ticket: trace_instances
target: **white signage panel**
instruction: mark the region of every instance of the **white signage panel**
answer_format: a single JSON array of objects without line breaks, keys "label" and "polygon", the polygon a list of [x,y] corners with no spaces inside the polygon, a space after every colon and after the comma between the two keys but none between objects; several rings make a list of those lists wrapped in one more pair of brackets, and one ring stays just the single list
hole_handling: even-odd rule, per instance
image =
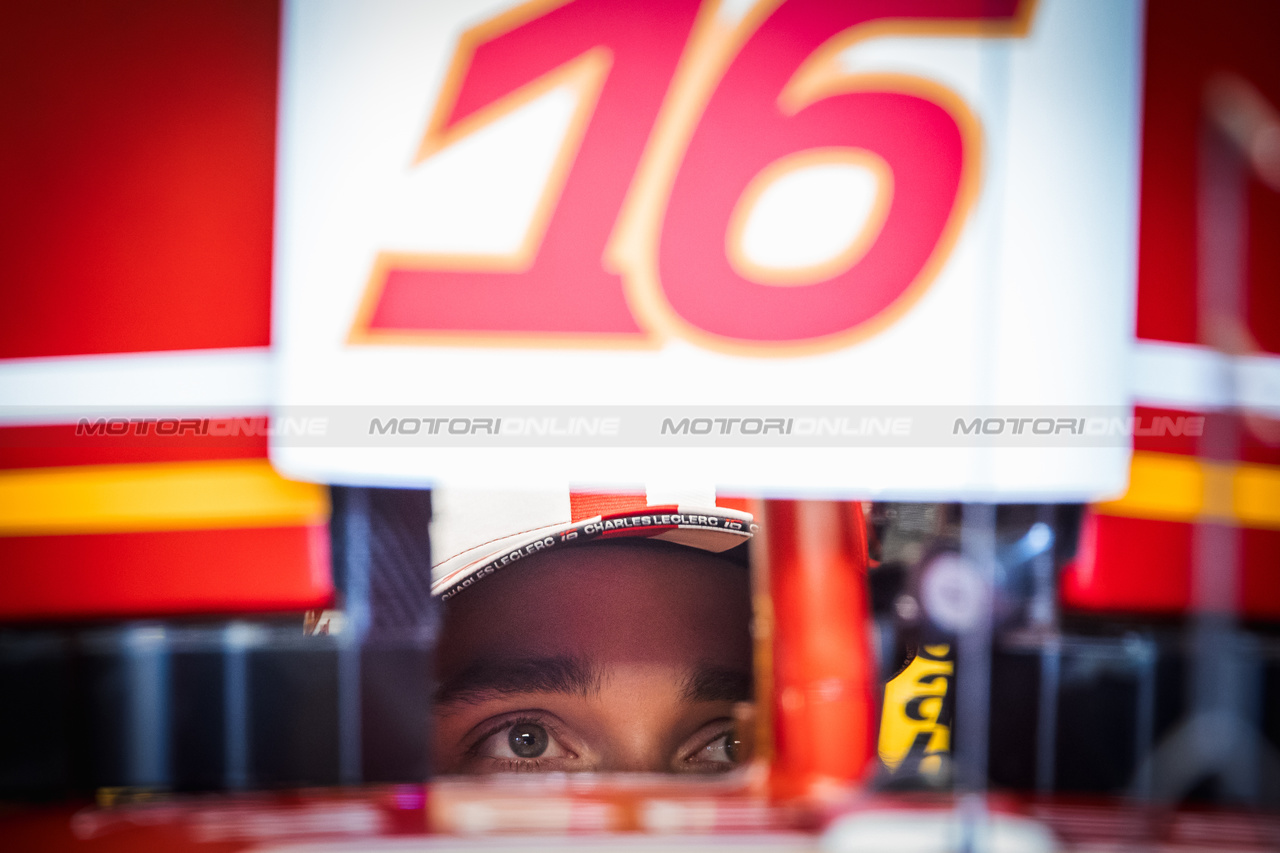
[{"label": "white signage panel", "polygon": [[279,417],[328,418],[328,435],[273,435],[272,459],[287,475],[333,482],[610,485],[687,480],[773,493],[1012,499],[1087,499],[1122,491],[1128,468],[1128,364],[1135,285],[1142,4],[1064,0],[903,4],[886,18],[875,3],[574,0],[567,2],[344,3],[310,0],[286,4],[278,200],[275,341],[280,356]]}]

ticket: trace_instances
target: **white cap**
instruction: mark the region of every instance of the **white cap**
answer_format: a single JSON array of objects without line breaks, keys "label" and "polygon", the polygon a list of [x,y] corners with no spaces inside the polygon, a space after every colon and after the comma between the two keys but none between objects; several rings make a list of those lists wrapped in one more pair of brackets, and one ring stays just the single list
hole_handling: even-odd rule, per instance
[{"label": "white cap", "polygon": [[433,553],[432,594],[447,599],[465,588],[538,552],[598,542],[637,537],[671,542],[712,552],[724,552],[748,540],[755,528],[742,500],[718,499],[713,489],[662,489],[651,487],[642,493],[555,491],[496,491],[437,489],[432,492],[433,519],[431,532]]}]

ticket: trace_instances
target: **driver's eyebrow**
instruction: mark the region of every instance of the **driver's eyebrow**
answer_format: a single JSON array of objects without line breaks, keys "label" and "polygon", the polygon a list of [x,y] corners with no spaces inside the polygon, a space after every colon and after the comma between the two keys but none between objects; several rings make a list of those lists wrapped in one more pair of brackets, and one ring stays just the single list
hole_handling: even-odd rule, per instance
[{"label": "driver's eyebrow", "polygon": [[704,664],[697,667],[687,675],[682,686],[682,698],[687,702],[747,701],[753,698],[753,674],[748,670],[737,668]]},{"label": "driver's eyebrow", "polygon": [[473,663],[441,685],[434,698],[437,704],[481,702],[494,696],[533,692],[554,693],[583,696],[600,691],[601,673],[595,664],[583,658],[567,656],[550,656],[529,658],[504,658]]}]

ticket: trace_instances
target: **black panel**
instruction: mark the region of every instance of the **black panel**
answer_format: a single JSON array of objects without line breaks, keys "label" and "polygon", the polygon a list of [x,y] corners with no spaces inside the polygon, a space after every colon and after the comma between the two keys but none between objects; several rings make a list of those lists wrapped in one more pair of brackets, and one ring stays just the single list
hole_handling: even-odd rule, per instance
[{"label": "black panel", "polygon": [[334,646],[320,638],[312,638],[319,648],[268,648],[249,651],[248,657],[250,784],[266,787],[338,784],[339,779],[338,748],[338,657]]},{"label": "black panel", "polygon": [[79,706],[84,713],[85,735],[85,783],[87,787],[122,786],[131,782],[128,772],[128,750],[129,746],[127,668],[119,639],[121,632],[116,630],[105,636],[95,636],[88,644],[80,666],[84,702]]},{"label": "black panel", "polygon": [[431,679],[433,658],[431,647],[390,647],[371,645],[362,650],[362,774],[366,782],[413,782],[425,779],[429,771],[429,729],[432,687]]},{"label": "black panel", "polygon": [[219,647],[206,650],[174,652],[171,664],[171,751],[173,786],[180,790],[211,790],[220,788],[224,783],[227,770],[225,756],[226,731],[224,685],[225,675],[225,655]]},{"label": "black panel", "polygon": [[0,728],[0,796],[54,797],[63,794],[71,784],[70,717],[72,678],[72,665],[67,641],[57,633],[41,632],[0,636]]},{"label": "black panel", "polygon": [[1114,648],[1089,648],[1065,650],[1061,662],[1061,683],[1057,712],[1058,736],[1055,760],[1057,791],[1121,794],[1128,790],[1137,768],[1135,747],[1137,735],[1138,671],[1118,645]]},{"label": "black panel", "polygon": [[988,769],[991,785],[1033,791],[1036,780],[1036,742],[1039,699],[1040,659],[1035,651],[997,649],[993,657],[991,675],[990,731]]}]

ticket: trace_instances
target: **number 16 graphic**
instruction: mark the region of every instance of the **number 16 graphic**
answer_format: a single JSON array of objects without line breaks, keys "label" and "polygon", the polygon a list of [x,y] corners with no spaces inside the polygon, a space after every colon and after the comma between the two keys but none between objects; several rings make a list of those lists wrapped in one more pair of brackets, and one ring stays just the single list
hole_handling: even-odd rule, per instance
[{"label": "number 16 graphic", "polygon": [[[942,266],[976,192],[981,158],[979,124],[959,95],[932,81],[898,74],[850,74],[840,68],[839,54],[862,39],[883,36],[1017,36],[1026,32],[1034,3],[1018,0],[765,0],[731,25],[719,15],[718,3],[693,0],[528,2],[463,34],[419,151],[418,161],[558,87],[571,87],[578,102],[523,246],[510,256],[379,255],[351,334],[351,342],[505,346],[654,346],[674,334],[709,348],[761,354],[831,348],[883,326],[910,304]],[[878,200],[864,234],[834,260],[782,280],[755,271],[738,248],[743,212],[762,187],[789,170],[822,163],[854,163],[878,176]]]}]

